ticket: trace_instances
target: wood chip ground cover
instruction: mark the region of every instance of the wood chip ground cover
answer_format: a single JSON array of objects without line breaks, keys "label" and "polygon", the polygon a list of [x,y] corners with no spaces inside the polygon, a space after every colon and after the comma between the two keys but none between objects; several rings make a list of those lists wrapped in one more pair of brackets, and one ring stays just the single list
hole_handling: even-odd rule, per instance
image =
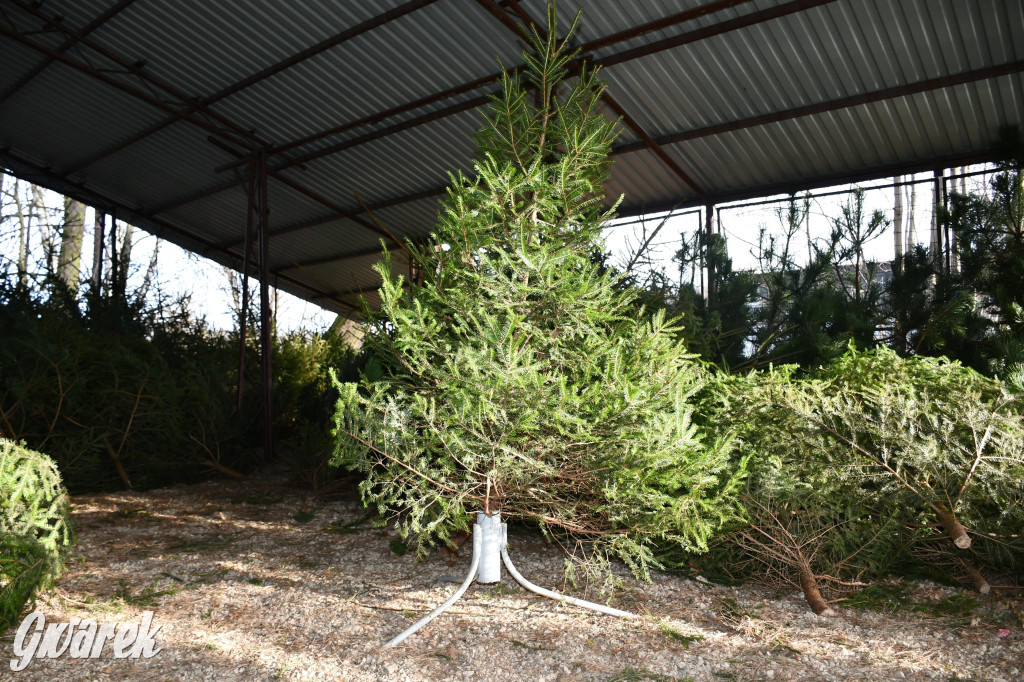
[{"label": "wood chip ground cover", "polygon": [[[781,593],[755,586],[727,587],[661,574],[651,584],[630,582],[612,605],[647,615],[642,621],[624,621],[549,602],[518,587],[506,573],[500,586],[473,586],[452,609],[395,649],[381,649],[382,644],[449,596],[469,566],[469,545],[458,558],[438,551],[424,561],[396,554],[393,531],[375,527],[356,500],[317,502],[284,485],[279,474],[239,482],[215,482],[143,492],[78,496],[73,500],[79,547],[57,589],[36,604],[49,622],[67,622],[75,616],[110,623],[137,621],[145,610],[153,610],[160,653],[148,660],[115,660],[108,646],[99,659],[36,659],[20,674],[0,667],[0,679],[37,680],[689,680],[1019,680],[1024,669],[1024,638],[1018,614],[1024,606],[923,582],[910,586],[918,603],[955,604],[961,608],[880,611],[840,607],[837,618],[815,617],[796,590]],[[517,532],[510,539],[510,550],[521,572],[537,584],[578,594],[563,583],[560,551],[530,533]],[[0,643],[8,658],[13,656],[13,630]]]}]

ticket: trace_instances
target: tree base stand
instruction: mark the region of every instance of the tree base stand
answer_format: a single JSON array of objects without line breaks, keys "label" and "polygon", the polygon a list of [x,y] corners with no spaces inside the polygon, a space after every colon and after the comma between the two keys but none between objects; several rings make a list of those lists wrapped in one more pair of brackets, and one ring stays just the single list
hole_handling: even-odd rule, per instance
[{"label": "tree base stand", "polygon": [[474,580],[482,584],[500,583],[502,562],[516,581],[529,591],[553,599],[609,615],[625,618],[640,618],[635,614],[560,594],[540,587],[525,579],[514,566],[507,552],[507,526],[501,522],[499,512],[490,516],[479,512],[473,531],[473,555],[470,569],[464,581],[451,597],[429,614],[419,620],[383,646],[392,647],[400,643],[452,606],[465,592]]}]

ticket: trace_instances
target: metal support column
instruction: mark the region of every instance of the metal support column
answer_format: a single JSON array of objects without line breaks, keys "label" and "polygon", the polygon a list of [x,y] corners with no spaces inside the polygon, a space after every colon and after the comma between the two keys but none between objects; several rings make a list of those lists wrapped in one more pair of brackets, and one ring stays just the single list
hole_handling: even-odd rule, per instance
[{"label": "metal support column", "polygon": [[271,461],[274,457],[272,382],[272,329],[269,287],[270,274],[269,253],[269,216],[267,172],[267,155],[264,149],[256,153],[259,206],[258,223],[260,277],[261,329],[261,338],[264,402],[263,408],[264,422],[264,461]]},{"label": "metal support column", "polygon": [[943,210],[940,214],[940,222],[941,226],[944,251],[944,270],[947,274],[952,272],[952,249],[950,224],[948,220],[945,220],[943,215],[949,205],[950,186],[949,185],[950,180],[946,177],[944,172],[942,179],[941,192],[941,205]]},{"label": "metal support column", "polygon": [[708,202],[705,206],[705,258],[708,282],[706,307],[710,310],[715,305],[716,299],[716,293],[715,271],[714,262],[711,256],[711,251],[714,238],[714,204]]},{"label": "metal support column", "polygon": [[943,205],[942,196],[942,189],[944,169],[936,169],[934,172],[933,183],[933,212],[931,228],[930,247],[930,257],[937,272],[941,270],[943,265],[942,236],[940,214],[940,210]]},{"label": "metal support column", "polygon": [[251,256],[257,201],[256,170],[257,163],[255,158],[251,158],[248,171],[247,190],[247,212],[242,271],[241,296],[241,304],[239,314],[239,350],[237,396],[237,407],[240,412],[243,405],[244,377],[246,360],[246,349],[249,300],[249,273],[251,265]]},{"label": "metal support column", "polygon": [[903,176],[893,176],[894,210],[893,224],[894,234],[894,258],[901,263],[904,250],[903,217],[903,188],[901,184],[903,181]]}]

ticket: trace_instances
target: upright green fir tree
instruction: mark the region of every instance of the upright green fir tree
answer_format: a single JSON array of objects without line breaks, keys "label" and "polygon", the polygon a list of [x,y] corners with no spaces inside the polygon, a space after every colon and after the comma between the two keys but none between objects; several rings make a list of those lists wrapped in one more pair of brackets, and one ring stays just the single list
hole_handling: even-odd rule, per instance
[{"label": "upright green fir tree", "polygon": [[676,328],[661,315],[638,314],[631,295],[589,258],[600,245],[602,224],[614,215],[601,205],[616,126],[597,111],[604,86],[584,64],[571,86],[563,82],[577,66],[576,55],[549,29],[547,36],[534,31],[523,74],[504,72],[502,96],[493,98],[478,143],[475,177],[455,176],[429,244],[409,247],[424,276],[421,284],[393,276],[386,256],[377,269],[383,278],[381,311],[366,313],[378,330],[367,340],[381,367],[376,380],[340,384],[335,462],[365,473],[363,499],[399,519],[399,529],[424,548],[468,527],[471,512],[500,512],[505,519],[532,521],[566,547],[570,572],[581,566],[594,576],[611,555],[622,558],[637,576],[648,576],[653,546],[669,544],[700,551],[714,531],[734,516],[741,467],[732,462],[728,436],[701,433],[691,420],[690,398],[705,382],[704,370],[676,339]]}]

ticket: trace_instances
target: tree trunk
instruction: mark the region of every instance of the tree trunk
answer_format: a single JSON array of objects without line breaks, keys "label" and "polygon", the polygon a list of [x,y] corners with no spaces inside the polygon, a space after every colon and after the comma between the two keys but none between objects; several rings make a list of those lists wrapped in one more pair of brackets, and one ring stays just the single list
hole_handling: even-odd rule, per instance
[{"label": "tree trunk", "polygon": [[102,269],[104,245],[106,215],[96,209],[95,214],[95,219],[93,241],[93,256],[92,275],[91,280],[94,293],[99,294],[100,288],[102,284]]},{"label": "tree trunk", "polygon": [[118,255],[118,266],[120,270],[119,280],[122,286],[126,287],[127,280],[129,272],[133,242],[133,225],[129,223],[124,223],[124,235],[121,241],[120,251]]},{"label": "tree trunk", "polygon": [[22,202],[19,179],[15,178],[13,188],[13,196],[19,227],[19,247],[17,267],[18,285],[23,291],[27,285],[27,268],[31,234],[30,233],[31,224],[30,217],[26,217]]},{"label": "tree trunk", "polygon": [[968,558],[959,558],[959,562],[965,573],[977,590],[982,594],[989,594],[991,591],[991,587],[987,580],[982,575],[975,565]]},{"label": "tree trunk", "polygon": [[156,278],[160,243],[160,239],[156,238],[155,244],[142,284],[138,290],[137,299],[140,303],[144,301],[148,293]]},{"label": "tree trunk", "polygon": [[952,511],[943,505],[939,504],[935,508],[939,521],[943,528],[954,542],[959,549],[967,549],[971,547],[972,542],[967,530],[956,518]]},{"label": "tree trunk", "polygon": [[58,277],[67,287],[72,296],[76,295],[78,291],[82,249],[85,225],[85,204],[65,197],[64,208],[64,219],[61,234],[61,240],[57,272]]},{"label": "tree trunk", "polygon": [[818,588],[816,579],[808,563],[801,553],[800,557],[802,565],[799,570],[799,581],[806,600],[811,608],[817,615],[824,616],[834,616],[835,613],[823,598]]}]

